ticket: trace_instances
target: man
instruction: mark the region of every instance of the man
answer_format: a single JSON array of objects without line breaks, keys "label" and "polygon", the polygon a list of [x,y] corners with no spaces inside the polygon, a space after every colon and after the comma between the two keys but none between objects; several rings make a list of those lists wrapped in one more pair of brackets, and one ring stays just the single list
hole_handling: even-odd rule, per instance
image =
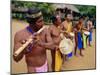
[{"label": "man", "polygon": [[77,46],[80,51],[80,55],[83,56],[82,48],[83,48],[82,38],[82,34],[83,22],[83,18],[81,16],[77,24],[74,29],[75,31],[75,50],[74,54],[77,56],[78,56],[77,53]]},{"label": "man", "polygon": [[88,16],[84,15],[83,16],[83,23],[84,27],[86,27],[88,18]]},{"label": "man", "polygon": [[92,36],[93,28],[94,28],[93,23],[91,19],[90,18],[87,22],[87,28],[90,33],[89,37],[88,35],[88,41],[90,47],[91,45],[92,40]]},{"label": "man", "polygon": [[[60,29],[61,19],[59,15],[55,15],[52,17],[52,22],[54,24],[49,27],[49,30],[53,41],[56,46],[59,46],[59,44],[61,40],[60,33]],[[62,60],[61,62],[61,55],[59,51],[59,57],[56,57],[56,51],[55,50],[51,50],[52,62],[52,70],[55,71],[60,71],[61,70],[61,66],[62,62],[61,64]],[[56,66],[58,63],[58,69]],[[58,62],[55,60],[58,59]]]},{"label": "man", "polygon": [[24,29],[21,29],[23,30],[17,32],[14,39],[14,52],[24,44],[31,35],[33,35],[33,40],[32,44],[28,45],[29,46],[17,56],[14,56],[14,60],[17,62],[21,60],[25,54],[25,60],[27,65],[28,73],[35,72],[47,72],[48,70],[47,59],[46,52],[46,48],[50,48],[50,49],[54,48],[53,45],[51,37],[49,33],[48,29],[45,28],[40,34],[36,34],[36,32],[42,28],[44,24],[43,17],[41,11],[35,8],[32,8],[28,10],[27,19],[27,20],[29,24],[29,26]]},{"label": "man", "polygon": [[77,52],[77,46],[80,51],[80,56],[84,56],[82,49],[83,50],[84,50],[84,46],[83,42],[84,44],[83,39],[83,34],[84,36],[83,31],[83,30],[88,31],[86,30],[88,29],[84,28],[83,21],[83,17],[82,15],[79,19],[79,20],[74,29],[75,33],[75,53],[73,53],[77,56],[78,56],[76,50]]},{"label": "man", "polygon": [[[62,29],[65,33],[64,34],[66,37],[67,38],[72,40],[73,38],[74,37],[69,34],[73,31],[72,22],[73,17],[71,13],[66,13],[65,16],[65,20],[62,24]],[[70,58],[72,57],[72,52],[68,54],[67,57]],[[66,55],[63,55],[64,61],[67,60],[66,57]]]},{"label": "man", "polygon": [[71,31],[72,33],[72,14],[68,13],[66,14],[65,15],[65,21],[61,24],[63,25],[63,29],[69,34]]}]

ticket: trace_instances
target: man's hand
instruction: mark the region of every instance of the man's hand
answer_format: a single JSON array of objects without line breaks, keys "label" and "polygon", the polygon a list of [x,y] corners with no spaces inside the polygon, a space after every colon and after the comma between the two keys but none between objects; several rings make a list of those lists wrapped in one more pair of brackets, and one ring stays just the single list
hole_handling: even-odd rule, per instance
[{"label": "man's hand", "polygon": [[23,52],[26,53],[30,52],[31,50],[32,52],[32,48],[34,45],[35,44],[39,41],[39,37],[36,35],[38,34],[34,35],[33,37],[33,35],[29,37],[29,39],[25,40],[24,40],[20,43],[24,44],[30,39],[32,39],[32,40],[28,45]]},{"label": "man's hand", "polygon": [[[30,50],[31,52],[32,45],[32,41],[25,49],[24,51],[23,49],[23,53],[25,53],[25,54],[29,52]],[[28,40],[23,40],[21,43],[24,45],[27,41]]]},{"label": "man's hand", "polygon": [[56,45],[55,48],[55,50],[59,50],[59,46]]}]

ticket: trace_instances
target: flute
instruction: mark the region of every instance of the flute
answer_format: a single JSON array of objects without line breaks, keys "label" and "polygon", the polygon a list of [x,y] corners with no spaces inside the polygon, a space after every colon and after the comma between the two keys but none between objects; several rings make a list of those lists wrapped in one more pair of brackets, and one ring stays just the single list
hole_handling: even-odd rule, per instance
[{"label": "flute", "polygon": [[[34,40],[31,38],[29,38],[26,43],[22,45],[19,49],[15,51],[14,56],[18,56],[29,44]],[[45,28],[44,25],[41,29],[36,32],[36,34],[37,34],[41,33],[44,29]]]}]

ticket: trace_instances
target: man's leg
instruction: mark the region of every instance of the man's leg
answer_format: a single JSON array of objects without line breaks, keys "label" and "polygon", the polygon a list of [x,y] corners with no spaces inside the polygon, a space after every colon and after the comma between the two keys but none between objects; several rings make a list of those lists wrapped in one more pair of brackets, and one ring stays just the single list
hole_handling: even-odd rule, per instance
[{"label": "man's leg", "polygon": [[89,46],[91,46],[92,36],[92,32],[90,32],[89,38],[88,42],[89,40]]},{"label": "man's leg", "polygon": [[77,53],[77,49],[78,43],[77,36],[75,36],[75,44],[74,51],[74,55],[78,55],[75,53]]},{"label": "man's leg", "polygon": [[81,48],[80,50],[80,55],[83,56],[84,56]]},{"label": "man's leg", "polygon": [[52,64],[52,71],[55,71],[55,51],[53,50],[51,50],[52,62],[51,66]]}]

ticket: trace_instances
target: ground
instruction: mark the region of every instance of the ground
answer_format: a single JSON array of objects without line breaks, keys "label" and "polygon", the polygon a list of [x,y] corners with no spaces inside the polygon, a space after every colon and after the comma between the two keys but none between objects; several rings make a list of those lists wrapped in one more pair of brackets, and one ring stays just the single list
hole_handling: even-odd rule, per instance
[{"label": "ground", "polygon": [[[95,43],[96,45],[95,34],[95,29],[93,32],[93,36],[92,47],[87,46],[87,47],[84,51],[84,57],[78,57],[74,56],[63,64],[62,67],[62,71],[66,70],[65,71],[72,70],[76,70],[91,69],[95,69],[96,67],[96,58],[95,60],[96,56],[95,58],[96,54],[95,56],[96,50],[95,45],[96,47]],[[25,22],[24,21],[12,20],[11,29],[12,29],[11,33],[12,37],[11,42],[12,40],[12,44],[11,51],[12,49],[11,53],[13,51],[14,41],[14,36],[16,32],[26,27],[28,24]],[[25,57],[23,57],[23,59],[21,61],[17,63],[11,58],[11,63],[12,71],[13,75],[15,73],[27,73],[27,69],[25,61]],[[47,50],[47,55],[49,66],[49,71],[51,71],[51,63],[52,59],[51,58],[51,54],[49,50]]]}]

